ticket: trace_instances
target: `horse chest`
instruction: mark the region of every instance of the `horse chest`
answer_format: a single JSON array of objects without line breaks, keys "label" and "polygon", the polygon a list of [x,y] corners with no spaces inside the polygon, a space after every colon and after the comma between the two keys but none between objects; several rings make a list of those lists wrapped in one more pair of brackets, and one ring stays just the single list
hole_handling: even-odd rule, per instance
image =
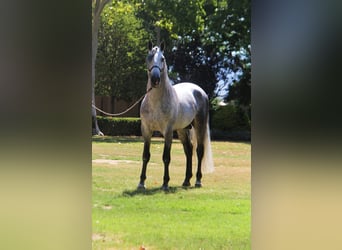
[{"label": "horse chest", "polygon": [[168,125],[172,125],[174,122],[176,116],[174,110],[171,110],[169,107],[161,105],[154,105],[142,109],[141,112],[141,118],[144,122],[151,130],[164,131],[165,129]]},{"label": "horse chest", "polygon": [[156,112],[150,112],[147,114],[146,121],[148,121],[149,126],[154,129],[157,130],[163,130],[165,127],[171,120],[170,114],[167,114],[163,112],[154,111]]}]

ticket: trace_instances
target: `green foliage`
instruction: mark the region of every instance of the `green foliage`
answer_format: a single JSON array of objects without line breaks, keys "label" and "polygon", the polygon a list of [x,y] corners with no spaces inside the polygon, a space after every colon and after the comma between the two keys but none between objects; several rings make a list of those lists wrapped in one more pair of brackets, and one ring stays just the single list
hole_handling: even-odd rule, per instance
[{"label": "green foliage", "polygon": [[167,41],[166,54],[168,62],[171,77],[174,82],[187,81],[193,82],[202,87],[211,99],[216,96],[215,88],[219,80],[223,80],[225,84],[224,90],[230,90],[228,86],[234,81],[237,89],[243,89],[247,91],[232,91],[232,96],[229,92],[229,100],[237,100],[240,105],[250,105],[250,94],[245,95],[246,92],[250,92],[250,67],[251,63],[250,38],[250,0],[231,0],[227,1],[207,0],[188,1],[184,0],[157,1],[153,0],[145,0],[143,1],[133,1],[140,3],[137,12],[138,17],[142,19],[144,24],[144,28],[149,32],[151,39],[155,41],[157,32],[156,27],[160,29],[161,40]]},{"label": "green foliage", "polygon": [[203,23],[204,25],[203,14],[204,14],[203,5],[204,0],[191,1],[187,0],[170,0],[166,1],[146,0],[143,1],[137,0],[132,2],[138,3],[138,15],[144,22],[145,27],[152,35],[155,31],[156,26],[161,29],[162,39],[170,44],[171,39],[176,40],[180,37],[190,33],[194,31],[199,32],[204,28]]},{"label": "green foliage", "polygon": [[[237,101],[238,105],[247,106],[251,105],[251,43],[250,39],[251,13],[251,5],[250,0],[240,0],[218,1],[209,1],[205,6],[207,15],[205,19],[206,27],[201,37],[201,41],[208,52],[215,56],[210,59],[215,61],[216,72],[218,79],[225,81],[225,90],[229,90],[225,100],[232,100]],[[232,81],[234,86],[233,88],[230,88]]]},{"label": "green foliage", "polygon": [[220,107],[220,105],[219,105],[221,101],[220,99],[216,97],[217,98],[213,98],[210,103],[211,105],[211,109],[215,111],[219,109]]},{"label": "green foliage", "polygon": [[137,19],[135,15],[135,5],[114,0],[112,5],[107,5],[103,11],[101,25],[99,31],[99,43],[96,64],[96,94],[101,95],[114,96],[121,99],[128,100],[132,100],[138,97],[144,93],[146,86],[146,73],[145,64],[146,50],[147,32],[143,29],[141,20]]},{"label": "green foliage", "polygon": [[141,125],[140,118],[136,118],[118,117],[115,118],[111,117],[104,117],[98,116],[97,119],[98,119],[98,123],[101,128],[102,132],[106,135],[116,136],[117,135],[133,135],[140,136],[141,134]]},{"label": "green foliage", "polygon": [[213,129],[217,129],[223,131],[233,131],[246,130],[250,130],[250,121],[247,115],[242,108],[236,105],[232,104],[227,104],[229,105],[219,107],[216,111],[214,111],[212,119],[212,127]]},{"label": "green foliage", "polygon": [[227,97],[226,98],[227,101],[235,101],[240,105],[246,107],[250,107],[251,103],[251,71],[250,66],[246,66],[245,68],[246,70],[242,76],[240,77],[239,81],[235,81],[228,87],[229,93]]}]

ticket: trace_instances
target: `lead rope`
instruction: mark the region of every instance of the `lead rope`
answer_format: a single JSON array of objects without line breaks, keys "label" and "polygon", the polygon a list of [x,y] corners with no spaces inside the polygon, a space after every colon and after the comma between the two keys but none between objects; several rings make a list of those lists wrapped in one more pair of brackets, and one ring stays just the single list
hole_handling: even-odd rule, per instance
[{"label": "lead rope", "polygon": [[120,113],[114,113],[116,114],[108,113],[98,108],[93,104],[92,103],[92,107],[93,107],[98,111],[106,115],[111,116],[118,116],[122,115],[126,113],[132,109],[134,107],[145,97],[148,92],[152,90],[152,87],[150,87],[144,95],[140,98],[132,105],[127,109],[124,111]]}]

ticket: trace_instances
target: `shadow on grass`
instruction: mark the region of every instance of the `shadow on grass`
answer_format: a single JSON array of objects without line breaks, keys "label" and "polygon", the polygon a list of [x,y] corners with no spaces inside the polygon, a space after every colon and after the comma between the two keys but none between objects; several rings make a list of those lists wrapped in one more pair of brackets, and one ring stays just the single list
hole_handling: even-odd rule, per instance
[{"label": "shadow on grass", "polygon": [[126,143],[139,142],[143,142],[143,141],[142,137],[132,137],[124,136],[126,137],[112,136],[93,136],[92,138],[92,142],[98,142],[115,143]]},{"label": "shadow on grass", "polygon": [[169,189],[168,190],[164,190],[160,187],[153,188],[141,189],[127,190],[123,191],[122,196],[131,197],[133,197],[139,195],[153,195],[161,193],[169,194],[173,194],[176,193],[181,190],[187,190],[195,188],[193,187],[187,187],[180,186],[176,187],[169,187]]},{"label": "shadow on grass", "polygon": [[[139,143],[137,142],[143,143],[144,141],[142,137],[128,136],[92,136],[92,142],[117,143]],[[161,137],[152,137],[151,143],[154,144],[164,144],[164,139]],[[176,140],[174,140],[173,143],[180,143],[180,141]]]},{"label": "shadow on grass", "polygon": [[[137,137],[133,136],[93,136],[92,138],[92,142],[96,142],[115,143],[136,143],[138,142],[143,143],[143,138],[138,136]],[[213,141],[222,141],[233,142],[237,142],[249,145],[251,145],[251,141],[249,140],[240,140],[228,138],[220,137],[210,139]],[[152,139],[152,143],[155,144],[163,144],[164,142],[163,138],[161,137],[153,137]],[[181,143],[177,140],[173,140],[173,143]]]}]

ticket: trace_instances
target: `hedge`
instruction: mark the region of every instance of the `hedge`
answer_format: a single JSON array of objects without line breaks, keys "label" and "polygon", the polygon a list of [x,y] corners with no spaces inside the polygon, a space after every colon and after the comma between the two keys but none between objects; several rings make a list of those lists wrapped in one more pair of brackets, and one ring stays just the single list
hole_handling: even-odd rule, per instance
[{"label": "hedge", "polygon": [[215,140],[236,140],[251,141],[251,127],[250,120],[248,116],[245,111],[238,106],[233,104],[228,104],[228,105],[217,108],[217,110],[212,110],[211,115],[211,138]]},{"label": "hedge", "polygon": [[124,117],[107,117],[97,116],[98,126],[99,126],[101,131],[106,135],[113,136],[126,136],[130,135],[141,136],[141,123],[140,118]]},{"label": "hedge", "polygon": [[235,105],[229,104],[228,105],[220,107],[215,111],[212,114],[211,124],[211,128],[213,129],[230,132],[239,131],[250,131],[250,121],[246,113],[239,107]]},{"label": "hedge", "polygon": [[[250,129],[250,122],[247,115],[239,108],[235,106],[231,105],[226,105],[228,106],[221,107],[217,110],[212,112],[211,127],[211,135],[212,139],[218,140],[222,139],[229,140],[250,140],[251,136]],[[107,117],[97,116],[97,120],[101,131],[106,135],[113,136],[141,136],[141,123],[140,118],[124,117]],[[160,133],[155,133],[155,136],[160,136]]]}]

